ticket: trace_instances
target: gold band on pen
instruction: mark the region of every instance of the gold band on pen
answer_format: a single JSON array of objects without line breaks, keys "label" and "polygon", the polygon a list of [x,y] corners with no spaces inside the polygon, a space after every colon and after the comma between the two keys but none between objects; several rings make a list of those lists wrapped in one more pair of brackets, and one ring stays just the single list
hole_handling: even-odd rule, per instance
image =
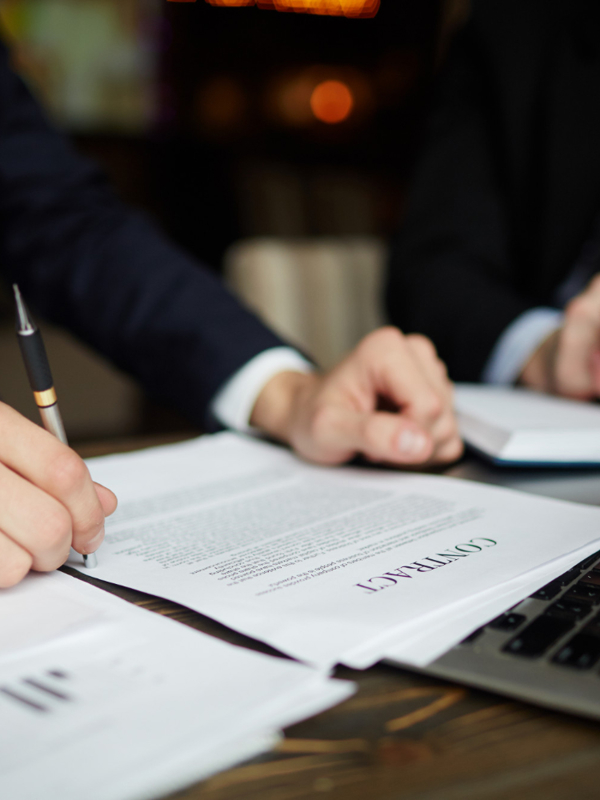
[{"label": "gold band on pen", "polygon": [[53,405],[57,402],[57,396],[54,387],[50,387],[52,388],[39,392],[33,392],[36,405],[42,408],[47,407]]}]

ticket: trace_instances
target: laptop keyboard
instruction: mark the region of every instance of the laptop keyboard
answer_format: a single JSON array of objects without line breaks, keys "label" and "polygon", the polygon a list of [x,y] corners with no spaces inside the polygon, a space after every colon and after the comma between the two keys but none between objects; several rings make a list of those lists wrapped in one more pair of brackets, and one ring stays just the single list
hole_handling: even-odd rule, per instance
[{"label": "laptop keyboard", "polygon": [[542,601],[543,605],[535,616],[520,613],[520,605],[498,617],[466,638],[461,644],[468,645],[476,641],[486,629],[515,633],[501,646],[501,652],[517,658],[540,659],[558,667],[590,671],[600,660],[600,551],[578,564],[531,595],[531,599]]}]

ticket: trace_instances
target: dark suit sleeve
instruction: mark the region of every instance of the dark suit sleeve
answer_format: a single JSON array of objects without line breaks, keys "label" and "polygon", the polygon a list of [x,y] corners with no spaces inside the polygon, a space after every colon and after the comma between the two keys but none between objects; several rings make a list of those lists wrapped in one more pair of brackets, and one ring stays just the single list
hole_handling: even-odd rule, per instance
[{"label": "dark suit sleeve", "polygon": [[147,219],[117,201],[97,169],[73,152],[68,143],[49,124],[21,81],[8,68],[6,48],[0,46],[0,270],[9,281],[17,281],[27,301],[46,318],[64,326],[136,377],[154,396],[177,407],[199,424],[205,423],[208,403],[220,386],[242,365],[266,348],[281,345],[281,341],[235,300],[212,274],[165,239]]},{"label": "dark suit sleeve", "polygon": [[494,109],[498,99],[486,52],[482,51],[471,21],[459,36],[450,55],[434,101],[430,132],[417,167],[403,225],[392,250],[387,297],[388,312],[392,321],[406,332],[422,332],[432,339],[455,380],[479,380],[486,361],[499,335],[516,317],[536,303],[518,290],[511,258],[510,221],[503,197],[503,154],[499,139],[503,134]]}]

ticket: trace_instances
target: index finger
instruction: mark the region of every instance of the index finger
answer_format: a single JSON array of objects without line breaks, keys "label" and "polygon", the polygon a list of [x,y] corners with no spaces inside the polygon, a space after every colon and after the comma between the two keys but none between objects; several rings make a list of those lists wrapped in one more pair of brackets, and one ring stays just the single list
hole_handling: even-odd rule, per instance
[{"label": "index finger", "polygon": [[392,401],[411,419],[428,428],[439,418],[444,408],[444,399],[432,385],[402,333],[397,328],[381,328],[362,341],[363,354],[370,378],[376,391]]},{"label": "index finger", "polygon": [[0,461],[64,505],[72,519],[73,540],[72,545],[78,552],[87,553],[96,550],[103,537],[105,515],[87,467],[81,458],[72,450],[46,431],[28,420],[9,406],[0,402]]}]

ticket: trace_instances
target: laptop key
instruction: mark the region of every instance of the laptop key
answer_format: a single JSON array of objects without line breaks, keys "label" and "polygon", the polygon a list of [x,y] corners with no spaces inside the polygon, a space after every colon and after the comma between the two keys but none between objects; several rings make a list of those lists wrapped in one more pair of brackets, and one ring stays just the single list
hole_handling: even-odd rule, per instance
[{"label": "laptop key", "polygon": [[600,639],[600,616],[596,616],[590,621],[582,628],[581,632],[591,636],[598,637],[596,638]]},{"label": "laptop key", "polygon": [[566,586],[578,578],[579,578],[581,571],[575,567],[562,575],[557,579],[561,584],[562,586]]},{"label": "laptop key", "polygon": [[484,627],[480,627],[474,631],[459,643],[462,645],[470,644],[476,641],[481,635],[484,631]]},{"label": "laptop key", "polygon": [[600,571],[596,570],[592,570],[586,574],[584,574],[580,580],[581,583],[588,584],[595,586],[600,586]]},{"label": "laptop key", "polygon": [[507,631],[516,630],[526,619],[526,615],[508,612],[497,617],[488,624],[488,627],[496,630]]},{"label": "laptop key", "polygon": [[561,599],[585,600],[595,605],[600,604],[600,587],[595,586],[578,582],[570,587],[568,591]]},{"label": "laptop key", "polygon": [[576,565],[575,568],[581,571],[585,571],[591,568],[596,562],[600,560],[600,552],[597,552]]},{"label": "laptop key", "polygon": [[549,600],[556,596],[560,592],[563,587],[559,579],[556,579],[547,584],[531,595],[532,598],[542,600]]},{"label": "laptop key", "polygon": [[539,657],[574,626],[574,620],[554,617],[544,614],[533,621],[507,643],[503,648],[503,652],[526,657]]},{"label": "laptop key", "polygon": [[553,616],[562,617],[577,620],[584,619],[592,610],[592,604],[579,599],[568,599],[563,596],[559,600],[552,603],[544,613]]},{"label": "laptop key", "polygon": [[600,658],[600,638],[580,632],[571,638],[555,655],[552,660],[555,663],[565,666],[573,667],[581,670],[593,667]]}]

